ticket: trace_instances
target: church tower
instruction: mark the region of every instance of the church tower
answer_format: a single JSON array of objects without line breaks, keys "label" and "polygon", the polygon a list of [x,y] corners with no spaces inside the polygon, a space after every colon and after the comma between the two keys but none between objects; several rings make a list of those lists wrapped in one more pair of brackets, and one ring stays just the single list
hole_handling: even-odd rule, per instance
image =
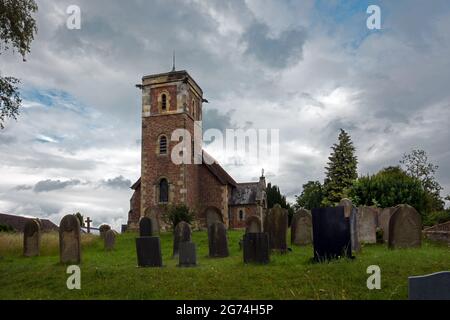
[{"label": "church tower", "polygon": [[[194,165],[194,131],[202,137],[201,126],[195,121],[201,121],[202,113],[203,91],[186,71],[178,71],[172,70],[172,72],[145,76],[142,79],[142,84],[137,86],[142,89],[142,141],[141,164],[140,199],[140,215],[153,218],[163,224],[161,217],[170,204],[184,204],[195,210],[199,197],[199,188],[198,184],[199,172],[199,165]],[[177,164],[172,161],[171,154],[180,141],[184,141],[185,149],[180,153],[185,157],[190,156],[190,164]],[[178,136],[178,141],[172,141],[172,135],[176,129],[186,130],[189,135]],[[160,225],[159,229],[165,229],[165,225]]]}]

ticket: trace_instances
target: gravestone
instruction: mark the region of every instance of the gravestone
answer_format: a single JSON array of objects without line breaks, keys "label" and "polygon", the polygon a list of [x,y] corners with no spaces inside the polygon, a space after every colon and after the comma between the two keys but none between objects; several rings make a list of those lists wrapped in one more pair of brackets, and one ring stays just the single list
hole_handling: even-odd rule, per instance
[{"label": "gravestone", "polygon": [[29,219],[26,223],[24,227],[24,232],[23,251],[23,255],[27,257],[39,256],[40,250],[40,246],[41,234],[40,230],[41,228],[39,222],[33,219]]},{"label": "gravestone", "polygon": [[128,225],[126,224],[122,224],[121,227],[121,233],[125,233],[127,231],[128,227]]},{"label": "gravestone", "polygon": [[360,252],[361,248],[361,247],[358,235],[358,212],[356,208],[349,199],[345,198],[340,201],[339,206],[343,206],[344,208],[344,213],[345,217],[349,218],[350,224],[351,241],[352,251],[355,252]]},{"label": "gravestone", "polygon": [[209,226],[208,230],[209,252],[209,257],[229,257],[228,242],[227,237],[226,228],[224,224],[220,222],[214,222]]},{"label": "gravestone", "polygon": [[243,244],[244,249],[243,251],[244,263],[258,263],[265,264],[269,263],[270,259],[269,239],[269,235],[266,233],[246,233],[244,236],[244,246]]},{"label": "gravestone", "polygon": [[196,260],[196,247],[195,243],[189,242],[181,242],[179,245],[179,267],[193,267],[197,265]]},{"label": "gravestone", "polygon": [[261,221],[259,217],[252,215],[254,216],[249,216],[246,220],[246,233],[258,233],[262,232],[262,225]]},{"label": "gravestone", "polygon": [[391,207],[387,208],[383,208],[379,214],[378,220],[380,229],[383,231],[383,240],[386,244],[388,242],[389,234],[389,222],[392,215],[396,208],[397,207]]},{"label": "gravestone", "polygon": [[440,272],[428,275],[422,276],[416,276],[408,278],[409,286],[408,290],[409,292],[409,300],[450,300],[450,272],[446,272]]},{"label": "gravestone", "polygon": [[360,243],[375,244],[376,242],[377,213],[375,208],[364,206],[358,208],[357,220],[358,228],[358,238]]},{"label": "gravestone", "polygon": [[153,236],[152,220],[148,217],[144,216],[143,218],[142,216],[139,222],[139,227],[140,237],[149,237]]},{"label": "gravestone", "polygon": [[184,242],[190,242],[191,240],[191,228],[189,224],[183,221],[180,221],[175,228],[174,232],[173,251],[173,255],[174,257],[178,255],[179,249],[180,244]]},{"label": "gravestone", "polygon": [[344,207],[340,206],[339,207],[329,208],[316,208],[312,210],[313,233],[314,251],[314,261],[321,261],[341,257],[347,257],[351,258],[351,244],[350,223],[349,218],[346,218],[344,214]]},{"label": "gravestone", "polygon": [[389,224],[389,233],[388,244],[389,248],[401,248],[420,247],[422,238],[422,222],[420,214],[411,206],[402,204],[402,205],[397,206],[390,219]]},{"label": "gravestone", "polygon": [[159,223],[158,214],[151,208],[147,208],[145,211],[145,212],[144,216],[149,218],[151,221],[151,235],[154,236],[159,236],[160,232],[160,227]]},{"label": "gravestone", "polygon": [[105,237],[106,232],[110,230],[111,230],[111,226],[110,226],[106,224],[102,224],[99,228],[100,235],[101,239],[104,239]]},{"label": "gravestone", "polygon": [[140,267],[162,267],[162,259],[160,238],[158,237],[143,236],[145,237],[140,237],[136,238],[136,246],[138,265]]},{"label": "gravestone", "polygon": [[77,264],[81,263],[81,245],[80,224],[79,220],[76,216],[72,215],[67,215],[63,217],[60,223],[59,230],[60,257],[60,262],[64,264]]},{"label": "gravestone", "polygon": [[300,245],[306,245],[312,243],[312,217],[309,211],[305,209],[300,209],[294,215],[291,222],[291,244]]},{"label": "gravestone", "polygon": [[287,240],[286,240],[288,225],[288,215],[287,210],[282,208],[278,203],[273,208],[269,210],[268,214],[266,215],[265,230],[269,235],[269,241],[270,249],[283,253],[287,253]]},{"label": "gravestone", "polygon": [[115,247],[116,235],[115,231],[110,229],[111,230],[106,231],[104,237],[104,246],[105,250],[113,250]]}]

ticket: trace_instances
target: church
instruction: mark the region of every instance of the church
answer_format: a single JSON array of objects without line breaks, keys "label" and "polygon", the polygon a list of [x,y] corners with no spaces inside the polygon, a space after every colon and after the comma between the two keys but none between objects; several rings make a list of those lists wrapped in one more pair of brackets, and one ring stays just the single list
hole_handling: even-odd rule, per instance
[{"label": "church", "polygon": [[[134,191],[130,201],[130,208],[128,216],[128,229],[137,230],[140,217],[147,216],[152,219],[159,230],[169,230],[169,225],[164,217],[170,205],[184,204],[195,213],[193,228],[204,229],[211,223],[217,221],[223,222],[228,228],[245,228],[247,219],[256,215],[262,223],[267,206],[266,183],[263,173],[257,182],[238,183],[205,151],[201,149],[201,160],[188,163],[176,164],[171,161],[171,152],[178,142],[171,140],[172,132],[177,129],[187,130],[191,137],[195,136],[194,131],[201,133],[202,107],[204,101],[202,89],[186,71],[175,71],[174,68],[171,72],[144,76],[141,84],[136,86],[142,90],[142,126],[141,177],[131,187]],[[193,151],[191,157],[195,157]]]}]

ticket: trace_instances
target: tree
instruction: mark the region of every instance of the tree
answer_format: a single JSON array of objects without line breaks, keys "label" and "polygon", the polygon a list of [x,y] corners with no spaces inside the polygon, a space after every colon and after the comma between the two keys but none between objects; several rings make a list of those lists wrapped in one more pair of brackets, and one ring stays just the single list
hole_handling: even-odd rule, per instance
[{"label": "tree", "polygon": [[298,196],[296,196],[296,205],[295,203],[296,208],[304,208],[310,210],[314,208],[319,208],[323,200],[323,188],[322,184],[318,181],[310,181],[305,184],[301,187],[303,188],[302,193]]},{"label": "tree", "polygon": [[329,157],[329,161],[326,168],[326,177],[324,183],[324,196],[323,205],[331,205],[338,202],[343,198],[347,196],[347,189],[351,187],[355,179],[357,179],[357,158],[355,155],[355,150],[349,134],[345,130],[341,129],[338,139],[338,143],[331,146],[332,152]]},{"label": "tree", "polygon": [[78,212],[74,214],[78,219],[80,223],[80,227],[84,227],[85,225],[84,219],[83,215],[79,212]]},{"label": "tree", "polygon": [[426,193],[425,195],[426,209],[428,212],[444,210],[444,203],[440,195],[442,188],[434,176],[439,167],[430,162],[429,162],[427,154],[424,150],[412,150],[411,154],[404,154],[400,163],[405,167],[405,171],[412,177],[419,179]]},{"label": "tree", "polygon": [[180,204],[182,205],[173,205],[169,206],[167,213],[167,220],[171,223],[174,230],[177,224],[182,221],[186,222],[190,224],[193,221],[194,217],[194,213],[184,204]]},{"label": "tree", "polygon": [[[12,47],[13,51],[17,50],[25,62],[25,55],[30,52],[30,46],[37,29],[35,20],[32,15],[39,9],[34,0],[0,0],[0,56],[2,51],[7,51]],[[21,101],[17,86],[21,80],[10,76],[6,77],[0,76],[0,129],[4,129],[4,121],[8,118],[16,119],[19,112],[19,108]]]},{"label": "tree", "polygon": [[286,198],[281,192],[278,186],[277,185],[273,185],[273,187],[271,183],[268,183],[266,190],[267,198],[267,205],[268,209],[273,208],[274,204],[278,204],[283,208],[288,210],[289,223],[289,225],[291,220],[294,213],[294,210],[292,206],[287,202]]},{"label": "tree", "polygon": [[364,176],[357,179],[353,184],[349,191],[349,196],[355,205],[367,206],[371,206],[375,205],[383,208],[392,207],[401,204],[409,204],[415,208],[425,217],[426,213],[424,203],[424,196],[425,192],[421,184],[420,180],[409,175],[399,167],[388,167],[371,176]]}]

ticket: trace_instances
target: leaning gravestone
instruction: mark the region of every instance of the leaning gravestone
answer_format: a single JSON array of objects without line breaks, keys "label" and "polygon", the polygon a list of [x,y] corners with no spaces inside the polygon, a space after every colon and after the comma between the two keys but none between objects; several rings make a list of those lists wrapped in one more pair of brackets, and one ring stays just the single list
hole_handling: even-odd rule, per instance
[{"label": "leaning gravestone", "polygon": [[379,214],[378,218],[379,224],[380,229],[383,231],[383,240],[386,244],[388,242],[389,232],[389,222],[391,217],[393,213],[396,209],[396,207],[391,207],[387,208],[383,208]]},{"label": "leaning gravestone", "polygon": [[358,238],[361,243],[374,244],[376,243],[377,214],[375,208],[364,206],[358,208],[357,220],[358,228]]},{"label": "leaning gravestone", "polygon": [[262,232],[262,225],[261,221],[259,217],[252,215],[254,216],[249,216],[246,220],[246,228],[245,232],[248,233],[258,233]]},{"label": "leaning gravestone", "polygon": [[439,272],[433,274],[422,276],[408,277],[409,286],[409,300],[450,300],[450,272]]},{"label": "leaning gravestone", "polygon": [[180,244],[184,242],[190,242],[191,240],[191,228],[189,224],[186,222],[182,221],[176,225],[174,232],[173,253],[174,257],[178,255],[179,249]]},{"label": "leaning gravestone", "polygon": [[105,250],[113,250],[115,247],[116,235],[115,231],[110,229],[111,230],[106,231],[104,235],[104,246]]},{"label": "leaning gravestone", "polygon": [[244,259],[244,263],[257,263],[266,264],[270,262],[269,235],[266,233],[246,233],[244,236],[244,248],[243,253]]},{"label": "leaning gravestone", "polygon": [[329,208],[316,208],[312,210],[313,233],[314,251],[314,261],[321,261],[343,256],[351,258],[352,257],[351,246],[350,223],[349,218],[345,218],[344,211],[344,207],[340,206],[339,207]]},{"label": "leaning gravestone", "polygon": [[351,241],[352,251],[356,252],[360,252],[361,248],[361,247],[358,235],[358,212],[356,208],[349,199],[345,198],[340,201],[339,206],[343,206],[344,208],[344,213],[345,217],[349,218],[350,223]]},{"label": "leaning gravestone", "polygon": [[213,222],[208,228],[209,253],[209,257],[229,257],[228,242],[227,237],[226,228],[224,224],[220,222]]},{"label": "leaning gravestone", "polygon": [[388,244],[389,248],[401,248],[420,247],[422,238],[422,222],[420,214],[411,206],[402,204],[402,205],[397,206],[390,219],[389,224],[389,233]]},{"label": "leaning gravestone", "polygon": [[23,256],[29,257],[38,256],[40,252],[40,242],[41,238],[40,231],[41,228],[39,222],[33,219],[29,219],[26,223],[24,229]]},{"label": "leaning gravestone", "polygon": [[196,247],[195,243],[189,242],[181,242],[179,245],[179,267],[193,267],[197,265],[196,260]]},{"label": "leaning gravestone", "polygon": [[279,251],[281,253],[287,253],[287,243],[286,239],[288,226],[288,215],[287,210],[282,208],[278,203],[273,208],[269,210],[268,214],[266,216],[265,230],[269,235],[269,242],[271,250]]},{"label": "leaning gravestone", "polygon": [[81,261],[81,245],[80,224],[79,220],[76,216],[72,215],[67,215],[60,221],[59,232],[60,256],[61,263],[66,264],[79,264]]},{"label": "leaning gravestone", "polygon": [[291,244],[300,245],[306,245],[312,243],[312,217],[309,211],[305,209],[300,209],[294,215],[291,222]]}]

